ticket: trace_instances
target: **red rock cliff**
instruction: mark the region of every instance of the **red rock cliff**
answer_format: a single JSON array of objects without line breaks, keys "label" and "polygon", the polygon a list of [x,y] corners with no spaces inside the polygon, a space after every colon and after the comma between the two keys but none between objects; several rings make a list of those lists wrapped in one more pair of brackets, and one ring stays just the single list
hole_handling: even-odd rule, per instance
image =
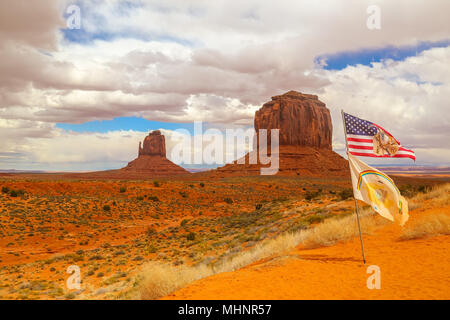
[{"label": "red rock cliff", "polygon": [[148,136],[146,136],[143,143],[143,147],[141,147],[141,141],[139,144],[139,151],[138,155],[140,156],[145,155],[158,155],[166,158],[165,137],[161,133],[159,130],[156,130],[151,132]]},{"label": "red rock cliff", "polygon": [[282,95],[272,97],[272,100],[266,103],[255,113],[254,126],[257,133],[261,129],[280,129],[279,138],[280,145],[301,146],[305,146],[317,148],[323,148],[331,150],[332,146],[332,123],[330,113],[323,102],[320,101],[316,95],[304,94],[294,91],[290,91]]}]

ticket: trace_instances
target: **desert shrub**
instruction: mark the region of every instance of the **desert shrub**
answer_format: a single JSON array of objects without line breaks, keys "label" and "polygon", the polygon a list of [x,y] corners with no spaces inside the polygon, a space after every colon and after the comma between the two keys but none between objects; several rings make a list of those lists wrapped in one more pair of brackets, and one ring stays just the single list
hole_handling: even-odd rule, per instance
[{"label": "desert shrub", "polygon": [[1,191],[3,191],[1,192],[6,194],[9,193],[10,190],[9,187],[3,186]]},{"label": "desert shrub", "polygon": [[256,210],[260,210],[261,209],[263,205],[261,204],[256,204],[255,208]]},{"label": "desert shrub", "polygon": [[15,190],[11,190],[9,193],[10,197],[18,197],[19,195],[17,191]]},{"label": "desert shrub", "polygon": [[179,193],[183,198],[187,198],[188,196],[186,192],[182,191],[183,192],[179,192]]},{"label": "desert shrub", "polygon": [[136,198],[139,202],[140,201],[144,200],[144,197],[143,196],[139,196]]},{"label": "desert shrub", "polygon": [[108,205],[104,205],[103,208],[103,210],[107,212],[111,211],[111,207]]},{"label": "desert shrub", "polygon": [[308,216],[305,220],[307,223],[311,224],[315,223],[319,223],[323,221],[325,218],[324,216],[314,215],[310,215],[312,216]]},{"label": "desert shrub", "polygon": [[186,237],[187,240],[191,241],[195,240],[196,235],[195,234],[194,232],[190,232]]},{"label": "desert shrub", "polygon": [[232,204],[233,202],[234,201],[230,198],[228,197],[224,199],[224,202],[228,204]]},{"label": "desert shrub", "polygon": [[311,191],[307,191],[305,194],[305,200],[309,200],[308,201],[312,200],[317,197],[318,197],[320,193],[317,191],[313,192]]},{"label": "desert shrub", "polygon": [[341,200],[346,200],[351,197],[353,196],[353,190],[351,189],[345,189],[343,190],[339,193],[339,195]]},{"label": "desert shrub", "polygon": [[148,227],[146,231],[146,235],[149,237],[153,236],[157,234],[157,232],[154,228]]},{"label": "desert shrub", "polygon": [[156,202],[159,202],[160,201],[158,197],[156,196],[148,196],[148,200]]},{"label": "desert shrub", "polygon": [[201,185],[199,186],[203,188],[205,185],[202,181],[199,185]]},{"label": "desert shrub", "polygon": [[158,181],[154,181],[153,184],[155,187],[160,187],[160,183]]},{"label": "desert shrub", "polygon": [[120,187],[119,191],[121,192],[119,193],[125,193],[127,190],[127,188],[123,186],[124,187]]},{"label": "desert shrub", "polygon": [[180,224],[181,227],[182,225],[182,227],[186,225],[186,223],[190,220],[186,219],[183,219]]}]

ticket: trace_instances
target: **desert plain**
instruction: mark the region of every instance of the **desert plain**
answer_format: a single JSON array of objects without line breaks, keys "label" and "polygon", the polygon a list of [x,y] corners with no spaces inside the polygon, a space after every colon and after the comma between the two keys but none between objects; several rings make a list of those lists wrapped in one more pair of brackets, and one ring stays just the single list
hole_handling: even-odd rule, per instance
[{"label": "desert plain", "polygon": [[[346,178],[320,178],[291,176],[213,177],[201,173],[145,180],[89,179],[72,180],[66,176],[39,174],[4,174],[0,179],[0,299],[222,299],[324,299],[345,298],[354,299],[449,298],[448,246],[449,200],[450,190],[447,178],[402,177],[394,177],[402,193],[410,199],[410,220],[403,228],[376,215],[365,205],[359,202],[367,261],[365,266],[362,261],[350,181]],[[367,290],[367,264],[378,264],[383,271],[382,290]],[[67,268],[73,264],[81,269],[81,289],[67,289]]]}]

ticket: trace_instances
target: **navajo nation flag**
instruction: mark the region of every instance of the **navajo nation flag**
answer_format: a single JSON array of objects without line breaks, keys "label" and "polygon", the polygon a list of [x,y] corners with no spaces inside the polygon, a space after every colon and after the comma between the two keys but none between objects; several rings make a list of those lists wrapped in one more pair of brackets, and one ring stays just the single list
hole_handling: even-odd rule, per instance
[{"label": "navajo nation flag", "polygon": [[359,156],[376,157],[385,157],[408,158],[415,160],[415,153],[411,150],[405,148],[388,132],[380,126],[371,122],[351,115],[344,112],[344,120],[347,134],[348,152],[353,155]]}]

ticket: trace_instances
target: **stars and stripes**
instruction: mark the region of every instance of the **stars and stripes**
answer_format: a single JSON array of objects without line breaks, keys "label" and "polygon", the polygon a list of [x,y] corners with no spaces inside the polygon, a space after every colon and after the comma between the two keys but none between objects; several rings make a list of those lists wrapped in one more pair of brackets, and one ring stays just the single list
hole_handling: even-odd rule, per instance
[{"label": "stars and stripes", "polygon": [[350,154],[358,156],[377,157],[385,157],[408,158],[415,160],[415,153],[411,150],[405,148],[388,132],[380,126],[367,120],[364,120],[346,113],[343,113],[347,139],[348,150]]}]

